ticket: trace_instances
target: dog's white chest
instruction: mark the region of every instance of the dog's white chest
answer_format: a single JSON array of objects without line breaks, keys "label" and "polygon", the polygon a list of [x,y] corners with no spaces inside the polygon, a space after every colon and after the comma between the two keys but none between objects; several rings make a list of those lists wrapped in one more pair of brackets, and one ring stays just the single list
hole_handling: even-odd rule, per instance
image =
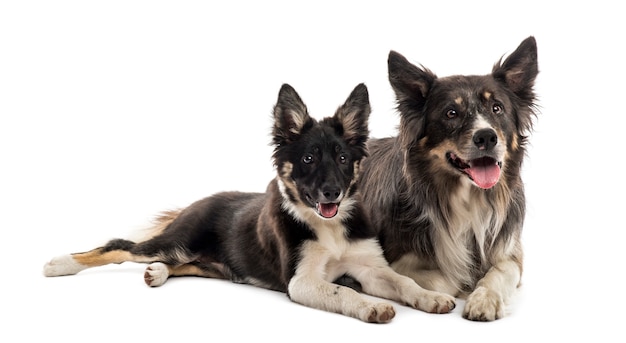
[{"label": "dog's white chest", "polygon": [[346,230],[344,226],[340,224],[336,224],[333,220],[326,225],[317,226],[314,231],[318,239],[315,242],[319,249],[325,252],[329,259],[334,260],[341,260],[342,257],[349,248],[350,245],[346,237]]},{"label": "dog's white chest", "polygon": [[310,275],[317,275],[329,282],[346,273],[349,272],[350,266],[361,264],[366,260],[373,264],[380,265],[386,265],[381,249],[376,239],[370,239],[351,241],[346,238],[346,229],[340,223],[324,222],[328,225],[317,225],[314,230],[317,239],[308,241],[303,244],[300,250],[300,261],[297,267],[296,273],[304,273]]}]

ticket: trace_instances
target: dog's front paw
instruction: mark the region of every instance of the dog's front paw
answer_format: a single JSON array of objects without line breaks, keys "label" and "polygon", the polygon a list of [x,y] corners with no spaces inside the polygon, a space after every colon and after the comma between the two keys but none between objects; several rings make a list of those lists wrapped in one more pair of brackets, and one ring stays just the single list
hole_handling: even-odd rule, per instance
[{"label": "dog's front paw", "polygon": [[169,276],[169,271],[167,266],[163,263],[159,262],[155,262],[148,265],[145,271],[144,276],[144,280],[147,285],[153,287],[157,287],[163,285],[167,280]]},{"label": "dog's front paw", "polygon": [[378,303],[376,304],[368,305],[361,311],[360,318],[362,320],[371,323],[387,323],[391,321],[395,316],[395,311],[392,305],[385,303]]},{"label": "dog's front paw", "polygon": [[75,261],[72,255],[62,255],[54,258],[44,265],[43,274],[48,277],[56,276],[73,275],[89,267],[87,267]]},{"label": "dog's front paw", "polygon": [[504,315],[505,304],[501,296],[495,292],[484,287],[478,287],[468,296],[463,313],[463,318],[475,321],[493,321],[502,318]]},{"label": "dog's front paw", "polygon": [[429,313],[435,313],[439,314],[452,312],[456,305],[454,297],[447,294],[423,289],[415,301],[410,305],[415,308]]}]

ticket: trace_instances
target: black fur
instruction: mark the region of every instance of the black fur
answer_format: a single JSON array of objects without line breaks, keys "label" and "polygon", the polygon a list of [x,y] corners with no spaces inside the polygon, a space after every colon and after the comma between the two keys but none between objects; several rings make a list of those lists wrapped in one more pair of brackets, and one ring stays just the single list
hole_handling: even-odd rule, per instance
[{"label": "black fur", "polygon": [[[190,275],[228,279],[240,283],[246,283],[287,293],[291,300],[311,307],[344,314],[369,322],[386,323],[396,315],[391,304],[366,299],[353,289],[358,289],[373,295],[395,300],[424,311],[439,313],[450,312],[454,307],[454,299],[446,295],[424,290],[412,280],[395,272],[390,268],[376,239],[377,232],[370,226],[368,215],[361,206],[357,185],[361,160],[366,157],[367,123],[370,110],[366,86],[361,84],[356,87],[343,105],[338,108],[334,116],[317,121],[308,116],[306,107],[294,89],[288,85],[282,86],[274,112],[273,143],[275,147],[273,157],[277,175],[262,193],[223,192],[198,201],[183,210],[165,212],[157,219],[150,236],[137,242],[121,239],[110,240],[106,245],[87,252],[61,256],[51,260],[43,269],[46,276],[72,275],[91,267],[128,261],[149,263],[143,278],[149,286],[162,286],[170,276]],[[353,279],[348,288],[330,282],[349,277]]]},{"label": "black fur", "polygon": [[[294,273],[298,260],[297,250],[303,241],[317,239],[309,224],[294,218],[282,205],[284,201],[279,190],[277,178],[269,183],[266,193],[223,192],[198,201],[183,210],[161,234],[149,240],[132,245],[128,241],[114,240],[106,245],[105,250],[118,249],[145,256],[162,256],[161,262],[172,265],[194,262],[198,267],[221,270],[224,277],[237,282],[248,282],[287,293],[287,286]],[[364,128],[353,137],[344,138],[344,129],[341,120],[336,117],[326,118],[319,122],[308,116],[305,106],[293,88],[285,83],[281,89],[274,111],[276,122],[273,131],[274,152],[273,157],[276,168],[280,171],[286,163],[293,165],[291,174],[286,176],[298,185],[299,194],[289,194],[289,201],[296,203],[300,202],[313,209],[317,197],[314,193],[317,189],[328,189],[332,192],[347,192],[346,197],[354,196],[357,184],[352,183],[354,176],[354,163],[366,156],[365,144],[367,137],[367,91],[364,85],[359,85],[353,92],[361,112],[356,118]],[[364,219],[365,215],[359,206],[355,206],[344,220],[348,239],[375,238],[375,233]],[[336,201],[335,193],[327,195],[329,201]],[[339,161],[340,157],[345,159],[344,164]],[[311,156],[313,161],[303,161]],[[181,252],[185,259],[178,258]]]}]

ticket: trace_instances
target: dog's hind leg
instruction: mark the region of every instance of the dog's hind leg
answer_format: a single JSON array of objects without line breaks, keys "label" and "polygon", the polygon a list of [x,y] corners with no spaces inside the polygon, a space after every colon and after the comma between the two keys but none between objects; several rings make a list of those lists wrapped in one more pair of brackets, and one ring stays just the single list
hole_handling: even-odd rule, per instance
[{"label": "dog's hind leg", "polygon": [[[56,276],[73,275],[88,268],[129,261],[144,263],[149,263],[157,260],[141,254],[135,254],[130,251],[139,244],[132,241],[120,239],[113,239],[104,246],[85,252],[59,256],[54,258],[44,265],[44,275],[49,277]],[[161,234],[180,214],[180,210],[164,211],[155,219],[154,224],[144,232],[145,236],[139,240],[139,242],[150,241]]]},{"label": "dog's hind leg", "polygon": [[140,255],[136,255],[131,252],[136,243],[126,240],[116,239],[108,242],[105,246],[96,248],[86,252],[76,253],[56,257],[44,265],[44,276],[56,276],[73,275],[83,270],[90,268],[114,263],[119,264],[128,261],[144,263],[154,262],[154,258]]},{"label": "dog's hind leg", "polygon": [[225,277],[223,270],[219,266],[221,265],[215,264],[212,266],[203,266],[191,263],[177,266],[173,266],[160,262],[155,262],[148,265],[144,274],[144,279],[147,285],[153,287],[158,287],[165,283],[170,276],[195,276],[211,278],[217,278],[224,279]]},{"label": "dog's hind leg", "polygon": [[160,261],[173,265],[178,265],[186,263],[193,259],[180,249],[174,248],[172,244],[154,238],[148,241],[137,243],[122,239],[115,239],[110,241],[104,246],[85,252],[59,256],[54,258],[44,266],[44,275],[49,277],[56,276],[73,275],[85,269],[111,264],[120,264],[124,262],[149,263]]}]

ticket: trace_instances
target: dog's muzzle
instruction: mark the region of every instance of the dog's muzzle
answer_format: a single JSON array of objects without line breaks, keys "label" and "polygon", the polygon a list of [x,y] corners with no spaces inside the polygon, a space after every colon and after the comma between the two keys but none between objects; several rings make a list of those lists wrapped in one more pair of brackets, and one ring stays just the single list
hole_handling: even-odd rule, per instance
[{"label": "dog's muzzle", "polygon": [[316,203],[316,209],[318,214],[323,217],[327,219],[333,218],[338,212],[339,204],[337,203],[318,203],[320,202]]},{"label": "dog's muzzle", "polygon": [[339,210],[339,205],[343,197],[344,192],[339,189],[331,188],[326,187],[324,190],[320,190],[317,195],[317,200],[308,193],[305,194],[307,199],[310,204],[314,205],[316,211],[318,215],[326,219],[330,219],[336,216]]},{"label": "dog's muzzle", "polygon": [[467,175],[478,187],[485,189],[489,189],[496,185],[499,180],[501,173],[502,162],[498,161],[492,157],[486,156],[466,161],[455,154],[451,152],[447,154],[448,161],[456,168]]}]

